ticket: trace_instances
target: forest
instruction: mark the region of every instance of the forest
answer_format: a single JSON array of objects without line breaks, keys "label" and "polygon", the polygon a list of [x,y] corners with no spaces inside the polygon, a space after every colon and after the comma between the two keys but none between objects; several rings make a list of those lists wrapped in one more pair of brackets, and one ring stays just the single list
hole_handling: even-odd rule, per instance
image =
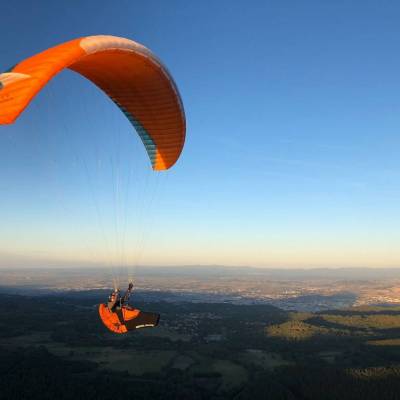
[{"label": "forest", "polygon": [[123,396],[138,399],[318,399],[397,399],[400,389],[400,307],[367,307],[311,313],[287,312],[268,305],[234,305],[226,303],[190,303],[144,302],[138,294],[135,305],[144,310],[160,312],[161,316],[160,326],[153,329],[144,329],[124,335],[116,335],[107,331],[98,319],[97,306],[106,295],[100,291],[31,296],[0,294],[0,399],[114,399]]}]

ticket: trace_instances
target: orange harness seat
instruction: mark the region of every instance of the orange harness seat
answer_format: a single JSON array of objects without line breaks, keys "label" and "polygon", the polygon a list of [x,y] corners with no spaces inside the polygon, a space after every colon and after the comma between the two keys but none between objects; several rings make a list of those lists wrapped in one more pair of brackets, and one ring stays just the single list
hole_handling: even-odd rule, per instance
[{"label": "orange harness seat", "polygon": [[104,325],[112,332],[122,334],[132,330],[148,327],[154,327],[158,325],[160,315],[156,313],[143,312],[137,309],[134,309],[128,306],[123,306],[115,311],[111,311],[106,304],[99,304],[99,315]]}]

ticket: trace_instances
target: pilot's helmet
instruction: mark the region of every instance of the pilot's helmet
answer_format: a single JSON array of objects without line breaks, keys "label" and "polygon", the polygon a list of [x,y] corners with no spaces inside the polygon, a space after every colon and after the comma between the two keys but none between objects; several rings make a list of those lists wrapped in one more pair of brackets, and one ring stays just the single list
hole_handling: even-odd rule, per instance
[{"label": "pilot's helmet", "polygon": [[117,297],[117,292],[115,291],[113,292],[109,295],[109,301],[115,301],[115,300]]}]

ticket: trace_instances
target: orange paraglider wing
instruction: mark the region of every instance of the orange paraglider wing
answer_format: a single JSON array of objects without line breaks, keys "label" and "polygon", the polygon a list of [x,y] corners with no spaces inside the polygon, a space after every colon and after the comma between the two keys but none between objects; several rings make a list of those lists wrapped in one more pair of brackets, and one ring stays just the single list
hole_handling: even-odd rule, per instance
[{"label": "orange paraglider wing", "polygon": [[141,310],[131,308],[128,306],[124,306],[120,309],[116,311],[110,311],[106,304],[99,304],[99,314],[102,321],[107,328],[113,332],[122,334],[132,330],[148,327],[153,327],[157,326],[160,318],[159,314],[139,311]]},{"label": "orange paraglider wing", "polygon": [[49,49],[19,63],[6,73],[0,74],[0,124],[9,124],[14,122],[38,92],[57,74],[64,69],[68,68],[84,76],[98,86],[114,101],[134,126],[142,140],[155,170],[165,170],[174,165],[181,153],[185,138],[185,117],[180,95],[172,77],[156,56],[143,46],[131,40],[119,37],[99,35],[76,39]]}]

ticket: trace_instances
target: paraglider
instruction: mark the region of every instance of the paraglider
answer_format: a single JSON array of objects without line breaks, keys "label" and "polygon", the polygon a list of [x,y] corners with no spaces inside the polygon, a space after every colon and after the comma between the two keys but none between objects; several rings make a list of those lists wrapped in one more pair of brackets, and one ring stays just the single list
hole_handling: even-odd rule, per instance
[{"label": "paraglider", "polygon": [[[179,158],[184,145],[186,127],[184,110],[176,84],[168,71],[154,54],[144,46],[129,39],[105,35],[80,38],[55,46],[22,61],[0,75],[0,125],[14,123],[34,98],[54,76],[67,68],[85,77],[105,92],[126,116],[137,132],[148,154],[153,170],[160,171],[170,169]],[[159,314],[145,313],[131,307],[128,303],[132,290],[132,284],[122,298],[116,287],[107,304],[100,304],[99,313],[102,321],[112,332],[121,333],[142,327],[157,326],[159,319]]]},{"label": "paraglider", "polygon": [[125,333],[132,330],[149,327],[153,327],[157,326],[161,315],[155,313],[143,312],[130,306],[128,303],[134,285],[130,283],[126,292],[123,297],[121,297],[118,289],[114,290],[109,296],[107,304],[99,304],[99,314],[102,321],[107,328],[113,332],[118,333]]}]

